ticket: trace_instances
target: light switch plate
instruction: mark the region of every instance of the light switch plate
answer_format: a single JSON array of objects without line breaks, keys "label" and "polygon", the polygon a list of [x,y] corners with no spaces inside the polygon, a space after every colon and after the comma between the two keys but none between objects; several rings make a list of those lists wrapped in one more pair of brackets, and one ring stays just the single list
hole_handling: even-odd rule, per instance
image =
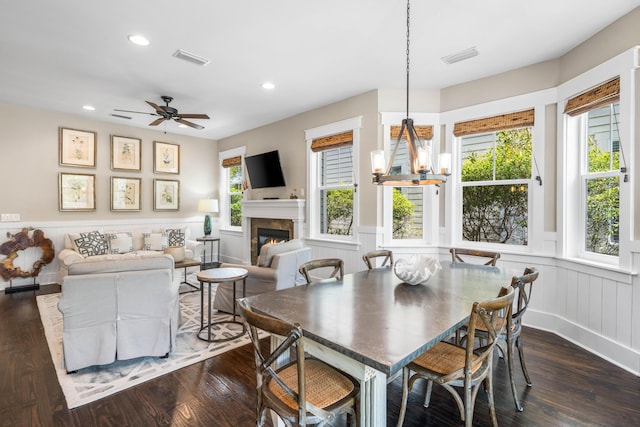
[{"label": "light switch plate", "polygon": [[20,221],[20,214],[1,214],[0,217],[0,221],[5,222],[13,222]]}]

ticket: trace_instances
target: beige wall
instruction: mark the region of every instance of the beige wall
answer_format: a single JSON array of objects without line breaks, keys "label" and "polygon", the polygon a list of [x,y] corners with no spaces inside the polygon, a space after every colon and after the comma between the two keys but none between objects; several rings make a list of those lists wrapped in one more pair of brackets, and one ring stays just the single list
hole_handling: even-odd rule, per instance
[{"label": "beige wall", "polygon": [[[144,128],[137,128],[94,120],[79,116],[61,114],[0,103],[0,115],[3,119],[0,129],[0,175],[2,183],[0,202],[0,213],[20,213],[21,221],[37,226],[37,221],[76,221],[113,219],[172,218],[183,218],[203,214],[197,213],[197,200],[202,197],[218,196],[217,143],[212,140],[169,134]],[[96,175],[96,210],[91,212],[59,212],[58,207],[58,172],[87,173]],[[59,127],[97,131],[97,153],[96,168],[76,168],[59,166],[58,142]],[[111,134],[142,139],[142,172],[110,171],[110,138]],[[110,212],[110,180],[111,176],[142,178],[141,212]],[[153,140],[180,144],[181,158],[180,175],[153,174]],[[175,179],[180,181],[180,210],[176,212],[153,212],[153,178]]]},{"label": "beige wall", "polygon": [[223,151],[246,145],[246,156],[278,149],[287,187],[251,190],[248,194],[249,199],[260,199],[266,197],[288,198],[293,189],[304,188],[307,195],[307,157],[305,135],[306,130],[362,115],[362,122],[360,152],[360,169],[359,184],[361,212],[360,217],[360,225],[374,226],[376,219],[376,189],[370,183],[370,162],[369,152],[377,147],[378,135],[378,106],[377,91],[372,91],[311,111],[302,113],[278,122],[274,123],[233,136],[219,140],[219,150]]}]

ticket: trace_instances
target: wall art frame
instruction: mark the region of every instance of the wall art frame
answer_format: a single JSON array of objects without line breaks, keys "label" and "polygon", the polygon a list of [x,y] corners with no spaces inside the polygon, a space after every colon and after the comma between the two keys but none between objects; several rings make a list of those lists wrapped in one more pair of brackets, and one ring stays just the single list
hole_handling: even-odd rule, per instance
[{"label": "wall art frame", "polygon": [[111,176],[111,211],[141,211],[141,178],[121,177]]},{"label": "wall art frame", "polygon": [[97,134],[95,131],[91,131],[60,127],[59,130],[59,164],[62,166],[67,166],[91,168],[96,168],[96,154]]},{"label": "wall art frame", "polygon": [[111,135],[111,170],[136,171],[141,171],[141,139],[114,135]]},{"label": "wall art frame", "polygon": [[154,179],[154,211],[179,211],[180,187],[180,181],[176,180]]},{"label": "wall art frame", "polygon": [[180,145],[176,144],[157,141],[154,141],[154,173],[175,174],[180,174]]},{"label": "wall art frame", "polygon": [[96,174],[91,174],[69,173],[61,172],[59,175],[59,211],[96,211],[96,202],[95,184]]}]

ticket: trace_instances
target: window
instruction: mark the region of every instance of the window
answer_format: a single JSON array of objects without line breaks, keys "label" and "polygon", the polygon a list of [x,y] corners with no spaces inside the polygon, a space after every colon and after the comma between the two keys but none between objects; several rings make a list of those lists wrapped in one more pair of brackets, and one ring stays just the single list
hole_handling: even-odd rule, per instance
[{"label": "window", "polygon": [[355,180],[357,173],[357,143],[359,138],[360,118],[356,118],[305,131],[309,150],[308,162],[309,168],[309,198],[310,236],[318,238],[326,238],[346,240],[354,240],[354,230],[357,224],[357,184]]},{"label": "window", "polygon": [[521,112],[455,124],[454,135],[459,137],[460,171],[460,179],[462,187],[461,208],[461,241],[482,242],[526,246],[528,243],[530,186],[532,174],[532,142],[533,109]]},{"label": "window", "polygon": [[577,181],[573,192],[577,194],[574,199],[579,208],[574,211],[578,219],[575,231],[575,240],[579,246],[572,252],[582,257],[606,261],[619,257],[620,200],[620,184],[621,150],[619,129],[620,105],[620,78],[616,77],[591,89],[581,93],[567,100],[564,113],[567,114],[568,146],[579,160],[576,170]]},{"label": "window", "polygon": [[221,221],[223,226],[232,229],[238,229],[242,227],[242,201],[244,186],[244,170],[242,160],[244,153],[244,148],[226,151],[220,154],[221,164]]},{"label": "window", "polygon": [[585,113],[583,119],[586,129],[582,143],[582,148],[584,161],[581,177],[583,187],[582,198],[582,205],[584,214],[584,251],[606,255],[619,256],[619,210],[620,180],[618,171],[620,167],[620,160],[618,126],[619,103],[613,103],[603,107],[597,108]]}]

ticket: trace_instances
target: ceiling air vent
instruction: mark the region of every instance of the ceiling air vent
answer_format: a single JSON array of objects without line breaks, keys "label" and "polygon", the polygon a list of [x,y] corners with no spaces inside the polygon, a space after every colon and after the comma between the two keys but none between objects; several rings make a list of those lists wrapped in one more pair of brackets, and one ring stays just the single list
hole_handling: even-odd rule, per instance
[{"label": "ceiling air vent", "polygon": [[186,51],[179,48],[173,55],[174,57],[196,64],[202,66],[208,65],[211,61],[205,58]]},{"label": "ceiling air vent", "polygon": [[479,53],[476,47],[471,47],[455,53],[450,55],[445,56],[440,59],[447,64],[452,64],[458,62],[477,56]]}]

